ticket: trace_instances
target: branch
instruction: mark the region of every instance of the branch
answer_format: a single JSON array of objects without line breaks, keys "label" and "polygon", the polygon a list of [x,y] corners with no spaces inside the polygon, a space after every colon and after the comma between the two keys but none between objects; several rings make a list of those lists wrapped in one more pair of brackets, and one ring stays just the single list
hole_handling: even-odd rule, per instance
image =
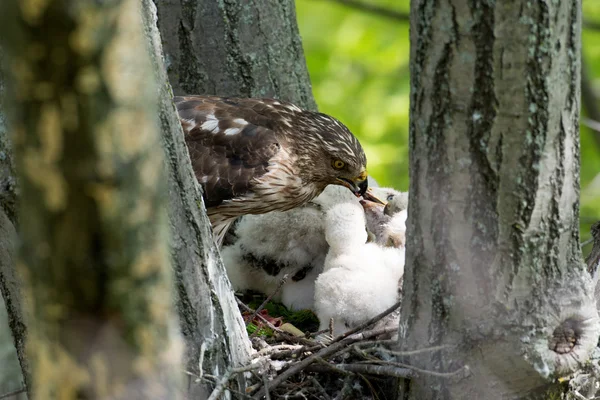
[{"label": "branch", "polygon": [[9,398],[9,397],[18,395],[19,394],[24,393],[28,390],[24,387],[14,391],[5,393],[0,395],[0,400],[3,399]]},{"label": "branch", "polygon": [[597,147],[600,148],[600,123],[596,121],[600,121],[600,109],[598,106],[598,101],[594,92],[593,86],[588,73],[588,68],[586,60],[583,56],[582,58],[581,77],[581,99],[583,107],[586,112],[586,115],[590,118],[581,118],[582,124],[595,131],[593,137]]},{"label": "branch", "polygon": [[334,338],[330,344],[335,343],[368,327],[374,324],[393,312],[401,306],[402,302],[403,301],[399,301],[392,306],[378,315],[370,319],[364,323],[346,332],[345,333]]},{"label": "branch", "polygon": [[586,264],[587,264],[589,272],[593,277],[599,265],[600,259],[600,220],[592,225],[591,230],[592,238],[593,242],[593,246],[591,251],[586,259]]},{"label": "branch", "polygon": [[[318,359],[325,358],[335,353],[349,345],[356,342],[395,331],[395,329],[385,328],[365,332],[353,334],[329,345],[328,347],[324,348],[301,361],[286,370],[271,381],[269,390],[272,390],[288,379],[290,377],[303,370],[313,363],[318,361]],[[255,399],[259,399],[265,396],[266,391],[264,387],[254,396]]]},{"label": "branch", "polygon": [[353,0],[322,0],[324,1],[328,1],[342,5],[357,10],[366,12],[371,14],[406,23],[410,22],[410,14],[385,7],[367,3],[361,1]]},{"label": "branch", "polygon": [[240,373],[246,372],[258,369],[263,366],[264,362],[256,362],[258,363],[248,365],[243,367],[236,368],[232,368],[228,369],[219,381],[212,392],[208,400],[217,400],[225,388],[225,386],[231,378]]},{"label": "branch", "polygon": [[388,376],[400,378],[410,378],[414,376],[414,372],[407,368],[402,368],[386,365],[362,364],[329,364],[328,366],[320,365],[311,366],[311,372],[327,372],[334,371],[343,373],[348,372],[363,374],[367,374],[384,376]]},{"label": "branch", "polygon": [[595,20],[584,19],[583,22],[583,28],[585,29],[597,31],[600,31],[600,22],[594,21]]}]

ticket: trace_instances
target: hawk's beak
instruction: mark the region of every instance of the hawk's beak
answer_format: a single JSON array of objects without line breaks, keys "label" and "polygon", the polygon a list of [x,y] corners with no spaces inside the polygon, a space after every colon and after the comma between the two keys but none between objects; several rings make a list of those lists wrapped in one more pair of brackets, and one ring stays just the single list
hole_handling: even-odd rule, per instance
[{"label": "hawk's beak", "polygon": [[345,186],[349,189],[358,197],[363,196],[367,192],[368,186],[367,175],[366,171],[362,171],[360,175],[351,179],[344,178],[338,177],[337,179],[341,185]]},{"label": "hawk's beak", "polygon": [[362,171],[360,175],[352,179],[341,178],[337,178],[340,184],[348,188],[358,197],[363,197],[363,199],[377,203],[385,205],[386,203],[379,199],[371,193],[368,186],[367,173],[366,171]]}]

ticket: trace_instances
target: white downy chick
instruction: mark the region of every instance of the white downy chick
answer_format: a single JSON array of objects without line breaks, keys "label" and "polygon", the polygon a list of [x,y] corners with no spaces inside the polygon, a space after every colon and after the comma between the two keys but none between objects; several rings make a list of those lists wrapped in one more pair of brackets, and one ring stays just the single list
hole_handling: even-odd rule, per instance
[{"label": "white downy chick", "polygon": [[[315,279],[322,272],[324,260],[329,248],[325,238],[325,214],[332,206],[342,203],[350,203],[359,204],[359,200],[348,190],[342,186],[329,185],[320,195],[305,206],[284,212],[275,212],[259,215],[248,215],[240,218],[234,229],[230,229],[231,244],[224,246],[221,252],[229,277],[235,290],[254,290],[269,295],[275,291],[280,281],[285,274],[289,276],[287,282],[283,285],[274,299],[283,303],[289,310],[313,309]],[[384,201],[401,193],[389,188],[372,188],[373,192]],[[374,182],[370,181],[372,187]]]},{"label": "white downy chick", "polygon": [[348,203],[334,206],[327,214],[325,232],[330,249],[325,260],[324,271],[315,281],[315,310],[320,321],[320,329],[328,329],[330,318],[334,319],[334,334],[339,335],[377,315],[396,303],[399,299],[398,284],[404,272],[404,248],[386,248],[373,243],[366,243],[367,238],[365,214],[359,205]]},{"label": "white downy chick", "polygon": [[[408,206],[408,193],[395,191],[394,190],[377,188],[372,191],[376,196],[388,202],[385,206],[371,201],[361,200],[360,202],[363,207],[366,217],[368,231],[372,236],[372,241],[382,246],[397,247],[404,245],[405,239],[405,230],[406,210]],[[397,215],[402,211],[405,212],[403,217]]]},{"label": "white downy chick", "polygon": [[305,206],[284,212],[275,212],[259,215],[247,215],[241,218],[235,228],[234,243],[222,248],[221,252],[228,275],[235,290],[254,290],[269,295],[274,292],[284,275],[288,273],[288,280],[273,299],[280,301],[290,310],[313,309],[315,279],[322,271],[324,260],[329,247],[325,239],[324,226],[325,211],[332,206],[341,202],[353,202],[358,205],[358,199],[345,187],[329,185],[320,195]]}]

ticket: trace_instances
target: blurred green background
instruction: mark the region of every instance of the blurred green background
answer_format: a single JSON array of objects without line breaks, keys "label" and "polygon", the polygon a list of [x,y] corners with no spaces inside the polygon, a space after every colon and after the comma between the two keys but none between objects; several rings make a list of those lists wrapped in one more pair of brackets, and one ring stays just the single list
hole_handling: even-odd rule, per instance
[{"label": "blurred green background", "polygon": [[[409,23],[401,17],[409,14],[409,0],[357,0],[363,3],[395,12],[396,16],[384,16],[372,11],[361,10],[348,4],[353,0],[296,0],[298,20],[314,94],[320,110],[341,120],[359,137],[367,154],[370,174],[382,185],[408,191],[409,52]],[[592,223],[600,219],[600,133],[581,125],[581,240],[590,238],[589,230]],[[583,0],[583,15],[585,22],[583,33],[583,54],[591,84],[596,90],[596,97],[600,100],[600,0]],[[582,115],[587,116],[589,111],[582,109]],[[600,108],[600,101],[596,101],[596,107]]]}]

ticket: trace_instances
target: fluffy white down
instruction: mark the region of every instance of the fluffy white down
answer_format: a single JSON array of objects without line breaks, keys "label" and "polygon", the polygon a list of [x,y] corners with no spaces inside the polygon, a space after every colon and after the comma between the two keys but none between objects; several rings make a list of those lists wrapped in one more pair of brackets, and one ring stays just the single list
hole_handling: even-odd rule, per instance
[{"label": "fluffy white down", "polygon": [[[325,260],[324,271],[315,281],[315,310],[320,321],[320,330],[328,327],[330,318],[334,319],[334,334],[339,335],[382,312],[399,300],[398,285],[404,271],[404,247],[395,248],[383,247],[373,243],[366,243],[365,220],[360,208],[353,204],[341,204],[332,208],[327,215],[326,237],[331,247]],[[341,241],[339,235],[344,235]],[[353,236],[346,233],[352,232]]]},{"label": "fluffy white down", "polygon": [[[313,309],[315,279],[323,270],[324,261],[329,249],[325,236],[325,223],[326,211],[337,204],[350,203],[361,209],[359,200],[345,187],[330,185],[320,195],[305,206],[284,212],[275,212],[259,215],[247,215],[241,218],[236,229],[237,239],[233,245],[223,247],[221,252],[225,266],[234,289],[238,291],[253,290],[269,295],[275,291],[280,280],[285,274],[289,275],[288,281],[282,287],[274,299],[283,303],[290,310]],[[248,261],[248,254],[256,260],[270,259],[284,266],[277,275],[272,275]],[[374,193],[384,200],[391,195],[397,195],[401,193],[389,188],[374,188]],[[303,279],[295,282],[291,279],[294,274],[310,265],[314,266]]]},{"label": "fluffy white down", "polygon": [[[268,295],[272,294],[285,273],[289,275],[288,281],[282,287],[274,299],[283,303],[289,310],[313,309],[315,279],[322,271],[324,260],[329,247],[325,239],[324,230],[325,211],[333,205],[343,202],[358,202],[357,198],[347,189],[343,187],[329,185],[322,194],[305,206],[284,212],[275,212],[259,215],[247,215],[241,218],[236,230],[237,240],[233,245],[225,246],[221,251],[226,269],[234,289],[241,291],[251,289]],[[256,260],[269,259],[283,266],[277,275],[270,275],[264,270],[252,265],[246,260],[249,254]],[[304,279],[297,281],[291,279],[298,271],[310,265],[314,266]]]}]

